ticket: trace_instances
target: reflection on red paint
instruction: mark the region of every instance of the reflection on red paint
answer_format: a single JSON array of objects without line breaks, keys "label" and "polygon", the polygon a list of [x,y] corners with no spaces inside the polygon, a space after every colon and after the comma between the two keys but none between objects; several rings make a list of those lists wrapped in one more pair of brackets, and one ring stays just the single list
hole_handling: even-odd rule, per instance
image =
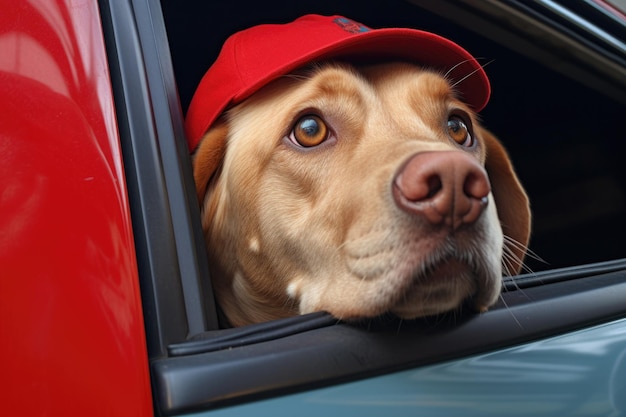
[{"label": "reflection on red paint", "polygon": [[3,342],[0,351],[4,365],[3,410],[7,415],[152,415],[150,386],[132,233],[105,51],[96,1],[26,1],[0,0],[0,152],[0,332]]}]

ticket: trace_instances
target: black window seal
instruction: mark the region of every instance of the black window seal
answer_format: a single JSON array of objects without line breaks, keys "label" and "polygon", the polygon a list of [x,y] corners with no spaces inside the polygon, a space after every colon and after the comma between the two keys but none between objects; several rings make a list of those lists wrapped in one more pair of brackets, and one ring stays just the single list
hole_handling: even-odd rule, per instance
[{"label": "black window seal", "polygon": [[[300,316],[248,326],[201,333],[185,341],[168,345],[168,352],[170,357],[212,352],[225,349],[255,344],[278,339],[302,332],[337,324],[338,320],[323,312]],[[582,265],[514,276],[503,277],[503,292],[510,292],[515,291],[522,292],[526,289],[591,276],[611,273],[626,270],[626,259],[618,259],[616,260]]]},{"label": "black window seal", "polygon": [[503,277],[503,291],[514,291],[541,285],[552,284],[557,282],[590,276],[603,274],[626,270],[626,259],[618,259],[608,261],[574,266],[532,273],[521,274],[516,276]]}]

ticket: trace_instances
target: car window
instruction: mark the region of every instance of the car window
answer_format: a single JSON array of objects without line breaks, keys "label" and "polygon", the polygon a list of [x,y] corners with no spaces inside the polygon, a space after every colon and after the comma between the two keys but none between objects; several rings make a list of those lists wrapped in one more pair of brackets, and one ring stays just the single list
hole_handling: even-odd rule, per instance
[{"label": "car window", "polygon": [[[156,401],[165,414],[201,409],[389,372],[518,343],[606,321],[626,314],[621,298],[626,280],[622,237],[626,231],[626,188],[621,160],[625,150],[622,116],[626,98],[626,53],[619,41],[624,25],[619,17],[600,15],[587,8],[549,10],[519,2],[491,1],[469,5],[450,1],[391,1],[369,2],[302,1],[285,6],[282,2],[190,2],[138,0],[131,2],[101,2],[116,94],[116,99],[133,213]],[[504,295],[494,310],[478,317],[449,317],[408,323],[385,317],[359,325],[346,325],[322,313],[237,329],[220,329],[212,292],[182,123],[195,88],[230,33],[256,24],[288,22],[305,13],[342,14],[373,27],[412,27],[434,32],[451,39],[490,64],[485,67],[492,85],[492,100],[481,114],[483,123],[503,141],[531,198],[534,221],[526,274],[505,279]],[[573,16],[591,23],[583,26]]]},{"label": "car window", "polygon": [[[493,89],[490,103],[482,113],[484,124],[498,134],[509,150],[523,182],[529,191],[533,207],[534,221],[531,248],[541,260],[528,259],[529,268],[534,271],[614,259],[624,255],[618,242],[626,227],[621,214],[626,206],[618,156],[624,148],[623,141],[618,141],[621,109],[624,103],[624,48],[613,32],[594,38],[593,25],[584,36],[565,24],[565,18],[550,11],[520,5],[517,9],[494,1],[477,7],[457,6],[452,2],[417,2],[422,8],[400,0],[380,5],[365,7],[347,2],[340,8],[331,3],[317,2],[315,6],[304,4],[280,11],[269,6],[237,19],[222,20],[221,16],[232,16],[237,2],[196,10],[195,5],[183,6],[163,1],[165,17],[182,106],[184,112],[201,77],[216,56],[225,38],[234,31],[262,22],[287,21],[311,9],[323,13],[346,13],[377,27],[408,25],[439,33],[460,43],[475,55],[493,61],[486,67]],[[189,37],[207,40],[197,54],[198,45],[188,42]]]}]

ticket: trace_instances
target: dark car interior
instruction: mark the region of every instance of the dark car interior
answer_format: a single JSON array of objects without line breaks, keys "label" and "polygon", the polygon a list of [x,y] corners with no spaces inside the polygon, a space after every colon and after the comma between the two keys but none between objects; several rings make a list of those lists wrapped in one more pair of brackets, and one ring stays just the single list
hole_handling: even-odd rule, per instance
[{"label": "dark car interior", "polygon": [[[568,10],[586,18],[583,25],[558,9],[523,1],[371,1],[345,0],[232,2],[135,0],[127,2],[103,1],[101,7],[110,59],[131,202],[152,371],[159,409],[165,414],[200,409],[397,370],[535,339],[626,315],[620,295],[626,282],[626,245],[626,182],[623,164],[626,147],[623,113],[626,103],[626,51],[618,39],[626,39],[625,23],[592,1],[579,2]],[[506,280],[502,302],[492,311],[479,317],[448,317],[405,323],[387,317],[359,325],[342,324],[322,313],[237,329],[220,329],[212,295],[182,122],[196,85],[219,52],[222,43],[233,32],[260,23],[285,23],[307,13],[344,15],[372,27],[410,27],[434,32],[458,43],[479,59],[490,62],[485,69],[492,85],[492,97],[482,115],[483,123],[504,142],[532,202],[533,226],[526,274]],[[144,76],[128,76],[131,67]],[[150,114],[143,125],[139,115]],[[467,335],[481,333],[480,341]],[[245,357],[246,367],[238,365]]]}]

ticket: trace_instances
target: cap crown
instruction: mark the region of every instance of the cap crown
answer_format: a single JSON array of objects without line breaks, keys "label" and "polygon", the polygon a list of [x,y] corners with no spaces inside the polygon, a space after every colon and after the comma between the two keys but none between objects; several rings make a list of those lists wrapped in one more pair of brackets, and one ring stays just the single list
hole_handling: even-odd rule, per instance
[{"label": "cap crown", "polygon": [[290,23],[259,25],[236,33],[227,39],[217,59],[203,77],[191,101],[186,118],[185,127],[189,149],[193,152],[205,133],[224,110],[243,101],[269,82],[312,61],[333,58],[353,60],[381,61],[395,59],[405,60],[442,71],[453,82],[461,95],[461,99],[476,111],[482,110],[489,99],[490,87],[488,79],[480,64],[465,50],[451,41],[431,33],[412,29],[395,28],[373,29],[341,16],[306,15]]}]

